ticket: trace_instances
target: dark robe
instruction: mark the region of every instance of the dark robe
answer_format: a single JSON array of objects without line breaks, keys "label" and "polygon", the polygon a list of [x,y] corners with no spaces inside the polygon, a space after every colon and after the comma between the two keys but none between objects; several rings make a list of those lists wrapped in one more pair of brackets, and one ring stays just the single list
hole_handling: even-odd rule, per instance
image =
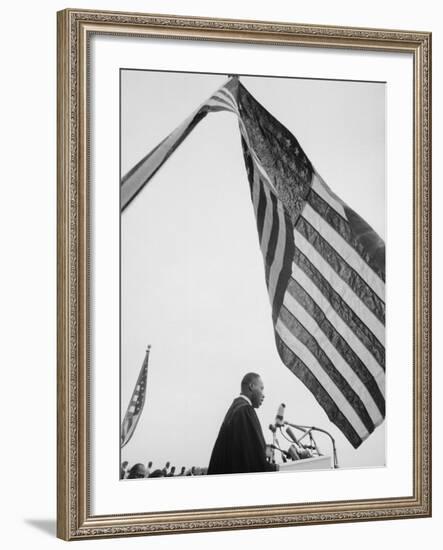
[{"label": "dark robe", "polygon": [[213,449],[207,474],[239,473],[271,471],[276,471],[276,466],[267,462],[265,452],[265,442],[263,434],[255,409],[241,396],[234,400],[225,417]]}]

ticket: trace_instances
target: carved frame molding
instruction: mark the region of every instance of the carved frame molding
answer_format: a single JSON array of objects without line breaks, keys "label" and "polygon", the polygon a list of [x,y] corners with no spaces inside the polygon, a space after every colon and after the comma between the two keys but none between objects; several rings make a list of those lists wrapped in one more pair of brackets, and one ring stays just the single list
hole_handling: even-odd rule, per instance
[{"label": "carved frame molding", "polygon": [[[105,537],[209,531],[420,517],[431,516],[431,33],[269,22],[78,10],[65,10],[58,13],[58,118],[57,211],[58,297],[57,406],[58,410],[57,535],[66,540]],[[88,41],[94,33],[193,40],[208,40],[285,45],[410,52],[414,59],[414,302],[414,427],[413,496],[401,498],[180,511],[128,515],[92,516],[89,509],[88,466],[88,231],[88,132],[87,63]]]}]

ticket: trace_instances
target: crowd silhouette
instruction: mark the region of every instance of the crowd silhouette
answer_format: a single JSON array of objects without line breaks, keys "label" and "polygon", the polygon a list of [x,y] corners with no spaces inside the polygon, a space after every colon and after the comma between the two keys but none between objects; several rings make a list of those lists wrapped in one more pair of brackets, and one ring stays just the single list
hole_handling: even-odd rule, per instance
[{"label": "crowd silhouette", "polygon": [[120,475],[120,479],[136,479],[147,478],[172,477],[206,475],[207,473],[207,468],[193,466],[189,468],[182,466],[180,472],[176,473],[176,467],[171,465],[168,460],[163,468],[153,468],[153,461],[149,461],[146,466],[142,463],[137,463],[131,466],[129,465],[128,461],[121,462]]}]

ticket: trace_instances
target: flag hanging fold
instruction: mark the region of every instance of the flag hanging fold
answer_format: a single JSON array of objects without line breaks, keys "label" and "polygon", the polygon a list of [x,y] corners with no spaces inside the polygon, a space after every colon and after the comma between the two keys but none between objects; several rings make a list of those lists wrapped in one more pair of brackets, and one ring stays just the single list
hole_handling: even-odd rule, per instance
[{"label": "flag hanging fold", "polygon": [[121,428],[121,448],[123,448],[130,440],[134,432],[142,412],[145,400],[146,392],[147,380],[148,364],[149,360],[150,346],[148,346],[144,360],[130,401]]},{"label": "flag hanging fold", "polygon": [[383,241],[365,221],[332,192],[314,168],[294,136],[255,99],[234,76],[216,92],[173,132],[145,157],[121,181],[121,209],[125,208],[203,117],[213,111],[231,111],[237,116],[253,208],[256,218],[259,244],[263,255],[266,281],[271,307],[277,350],[282,361],[310,390],[329,418],[356,449],[385,418],[385,246]]}]

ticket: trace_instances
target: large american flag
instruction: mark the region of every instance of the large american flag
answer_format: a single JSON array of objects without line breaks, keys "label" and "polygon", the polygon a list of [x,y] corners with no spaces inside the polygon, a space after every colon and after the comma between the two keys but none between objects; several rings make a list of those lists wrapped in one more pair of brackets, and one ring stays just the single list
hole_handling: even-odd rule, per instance
[{"label": "large american flag", "polygon": [[144,360],[130,401],[121,427],[121,448],[123,448],[130,440],[134,432],[142,412],[145,401],[146,393],[149,356],[150,350],[150,346],[148,346]]},{"label": "large american flag", "polygon": [[266,281],[271,306],[276,345],[281,360],[310,390],[329,418],[356,449],[384,420],[385,408],[385,246],[383,241],[363,219],[334,194],[314,168],[294,136],[259,103],[234,76],[122,178],[121,205],[123,211],[154,174],[205,115],[215,111],[229,111],[237,115],[261,251],[263,255]]}]

